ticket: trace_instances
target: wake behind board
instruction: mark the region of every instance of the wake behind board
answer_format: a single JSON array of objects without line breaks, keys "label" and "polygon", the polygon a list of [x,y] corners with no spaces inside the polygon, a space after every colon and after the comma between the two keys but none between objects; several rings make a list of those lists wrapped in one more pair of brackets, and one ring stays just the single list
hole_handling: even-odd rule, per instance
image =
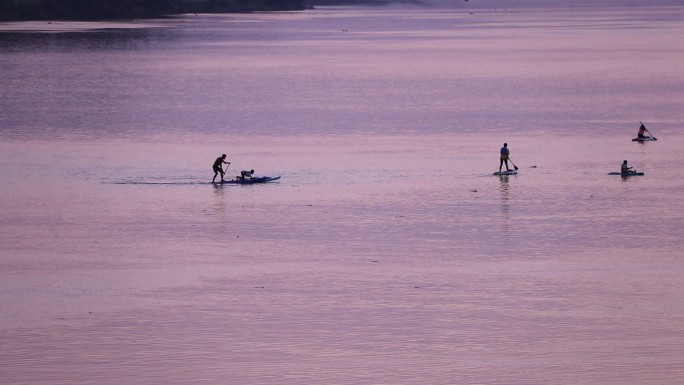
[{"label": "wake behind board", "polygon": [[634,176],[641,176],[645,175],[644,172],[632,172],[628,173],[614,172],[610,172],[609,175],[617,175],[625,177]]},{"label": "wake behind board", "polygon": [[264,183],[279,180],[280,176],[271,177],[267,176],[260,177],[242,179],[225,180],[219,183],[224,184],[238,184],[242,185]]},{"label": "wake behind board", "polygon": [[493,173],[493,175],[500,175],[498,176],[507,175],[517,175],[518,171],[516,170],[512,170],[508,171],[498,171]]}]

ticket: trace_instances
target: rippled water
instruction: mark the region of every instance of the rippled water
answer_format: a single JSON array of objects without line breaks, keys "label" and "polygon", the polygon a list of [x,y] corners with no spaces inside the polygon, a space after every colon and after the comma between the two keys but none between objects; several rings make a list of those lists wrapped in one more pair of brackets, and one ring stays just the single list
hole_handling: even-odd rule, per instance
[{"label": "rippled water", "polygon": [[[37,23],[1,24],[0,50],[0,163],[0,383],[5,384],[381,384],[679,384],[684,379],[682,217],[682,85],[682,7],[528,9],[358,8],[276,14],[193,16],[141,23],[107,24]],[[229,154],[230,174],[253,167],[258,175],[282,175],[280,182],[250,186],[211,186],[210,162],[223,151]],[[499,146],[508,141],[519,176],[495,177]],[[623,179],[609,174],[625,159],[646,176]],[[660,140],[642,144],[630,142],[642,120]],[[26,29],[47,29],[41,33],[17,32]]]}]

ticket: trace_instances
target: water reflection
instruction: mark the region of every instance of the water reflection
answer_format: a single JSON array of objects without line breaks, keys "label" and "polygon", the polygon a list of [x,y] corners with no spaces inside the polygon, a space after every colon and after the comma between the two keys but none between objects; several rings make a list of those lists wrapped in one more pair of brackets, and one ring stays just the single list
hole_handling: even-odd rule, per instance
[{"label": "water reflection", "polygon": [[[534,30],[507,27],[499,14],[499,28],[472,30],[441,14],[423,25],[445,37],[440,50],[424,31],[406,30],[396,36],[398,16],[375,16],[385,22],[364,25],[365,17],[348,17],[358,29],[378,33],[330,33],[330,19],[319,21],[316,31],[305,17],[281,27],[284,34],[303,31],[297,40],[261,41],[259,35],[235,36],[215,24],[209,46],[202,36],[164,49],[71,49],[67,46],[0,56],[7,82],[0,89],[0,136],[15,134],[26,141],[0,142],[3,184],[0,225],[0,372],[8,383],[54,384],[57,377],[70,384],[148,383],[343,384],[376,383],[484,384],[575,383],[675,384],[682,379],[682,330],[681,277],[682,170],[671,166],[681,160],[681,136],[634,151],[634,145],[611,134],[627,120],[624,95],[647,99],[674,129],[681,113],[676,89],[651,98],[657,89],[681,84],[678,78],[659,77],[650,93],[623,92],[644,87],[643,76],[657,76],[668,62],[634,55],[618,88],[602,87],[612,79],[595,79],[597,57],[614,64],[627,49],[606,49],[601,43],[633,48],[634,29],[625,35],[608,20],[589,29],[555,24],[542,13]],[[227,145],[238,162],[292,176],[282,183],[250,187],[213,185],[206,160]],[[541,167],[517,177],[483,175],[476,191],[477,175],[490,167],[487,150],[508,129],[521,136],[520,165],[532,158]],[[626,185],[604,174],[624,155],[655,171]],[[682,28],[637,35],[650,54],[679,52],[661,41],[666,34],[682,41]],[[586,138],[576,131],[607,111],[620,112]],[[41,139],[61,135],[70,140],[43,143]],[[556,39],[569,29],[574,39]],[[265,36],[282,36],[276,27]],[[544,76],[558,69],[563,76]]]},{"label": "water reflection", "polygon": [[[604,103],[606,91],[620,96],[602,110],[605,131],[622,126],[626,111],[647,109],[657,116],[665,115],[681,92],[677,32],[660,34],[673,38],[659,42],[647,59],[631,54],[629,67],[614,71],[614,62],[622,62],[624,51],[606,49],[597,42],[593,29],[580,29],[557,15],[540,26],[530,14],[517,13],[490,20],[488,16],[473,17],[478,27],[454,29],[454,22],[465,17],[462,13],[431,14],[426,10],[411,19],[392,17],[390,23],[377,24],[372,20],[386,20],[368,12],[335,12],[325,16],[312,14],[203,17],[180,17],[163,28],[122,29],[56,33],[0,33],[0,52],[7,53],[0,61],[5,82],[0,90],[1,135],[21,138],[39,135],[49,139],[57,137],[113,137],[138,138],[143,135],[198,133],[221,135],[244,133],[282,134],[397,133],[511,131],[541,129],[597,131],[595,126],[576,123],[598,120],[595,106]],[[547,25],[573,29],[576,35],[571,46],[559,46],[554,36],[529,33]],[[361,33],[331,33],[332,24],[351,25]],[[632,39],[613,36],[615,46],[633,44]],[[594,22],[594,14],[575,14],[582,23]],[[591,60],[577,54],[575,46],[587,47]],[[520,49],[527,44],[535,50]],[[467,53],[469,61],[459,60]],[[672,122],[683,120],[674,115]]]},{"label": "water reflection", "polygon": [[500,219],[501,229],[503,233],[506,237],[510,236],[510,190],[509,177],[507,174],[498,176],[500,184],[499,183],[500,201],[500,211],[501,217]]},{"label": "water reflection", "polygon": [[157,50],[164,49],[177,42],[181,35],[179,30],[172,28],[135,28],[131,29],[101,29],[85,32],[81,31],[75,32],[48,33],[32,32],[6,32],[0,31],[0,52],[11,53],[51,53],[111,51],[118,51]]}]

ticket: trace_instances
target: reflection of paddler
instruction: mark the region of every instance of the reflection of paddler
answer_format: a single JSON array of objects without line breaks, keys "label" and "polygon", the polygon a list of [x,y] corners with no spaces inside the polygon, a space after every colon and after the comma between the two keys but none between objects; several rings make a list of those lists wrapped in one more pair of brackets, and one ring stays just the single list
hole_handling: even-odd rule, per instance
[{"label": "reflection of paddler", "polygon": [[502,167],[505,163],[506,167],[506,171],[511,171],[509,168],[508,163],[508,159],[510,152],[508,148],[507,147],[507,143],[504,143],[504,144],[500,151],[500,161],[499,172],[501,172]]}]

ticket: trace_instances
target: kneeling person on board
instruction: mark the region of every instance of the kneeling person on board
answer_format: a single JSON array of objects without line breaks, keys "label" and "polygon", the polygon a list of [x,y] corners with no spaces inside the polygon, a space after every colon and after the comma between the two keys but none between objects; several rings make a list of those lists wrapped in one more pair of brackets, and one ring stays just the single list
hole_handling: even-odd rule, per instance
[{"label": "kneeling person on board", "polygon": [[239,178],[243,180],[247,178],[252,179],[253,177],[254,170],[253,169],[249,171],[243,170],[242,169],[241,174]]},{"label": "kneeling person on board", "polygon": [[645,132],[648,130],[644,127],[646,126],[642,123],[641,124],[638,133],[638,138],[645,138]]},{"label": "kneeling person on board", "polygon": [[626,160],[624,160],[621,166],[621,173],[624,174],[636,173],[636,170],[632,171],[633,168],[629,166],[628,165],[628,161]]},{"label": "kneeling person on board", "polygon": [[214,162],[212,168],[214,172],[214,176],[212,180],[212,183],[214,183],[217,176],[220,172],[222,183],[224,180],[224,175],[225,173],[222,167],[223,163],[224,164],[230,165],[230,162],[225,162],[226,154],[222,154],[222,156],[217,158]]},{"label": "kneeling person on board", "polygon": [[507,143],[504,143],[504,144],[500,151],[500,161],[499,172],[501,172],[502,167],[505,162],[506,167],[506,171],[511,171],[508,165],[508,159],[510,152],[508,148],[507,147]]}]

